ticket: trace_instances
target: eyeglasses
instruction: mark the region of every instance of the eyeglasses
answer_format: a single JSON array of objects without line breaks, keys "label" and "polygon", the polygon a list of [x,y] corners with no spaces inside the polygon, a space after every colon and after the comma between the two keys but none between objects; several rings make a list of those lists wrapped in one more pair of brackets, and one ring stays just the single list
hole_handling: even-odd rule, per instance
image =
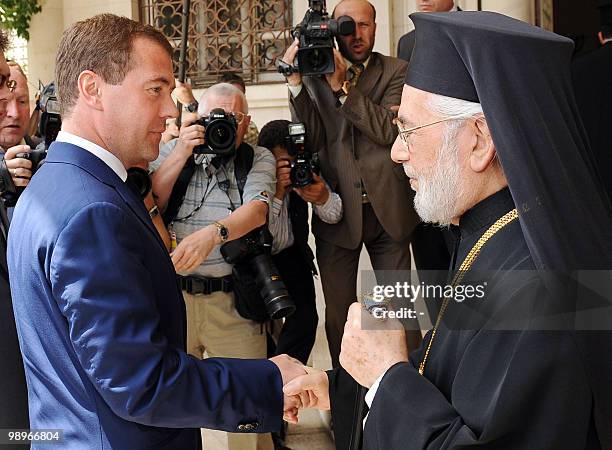
[{"label": "eyeglasses", "polygon": [[238,111],[232,113],[236,120],[237,125],[240,125],[247,116],[247,114]]},{"label": "eyeglasses", "polygon": [[465,119],[473,116],[472,114],[468,115],[464,114],[452,116],[439,120],[426,124],[417,126],[410,128],[404,128],[404,125],[400,122],[398,118],[393,119],[396,126],[398,127],[399,135],[403,143],[408,146],[409,144],[409,139],[410,135],[419,130],[430,126],[448,121],[460,119]]},{"label": "eyeglasses", "polygon": [[16,85],[16,80],[11,80],[9,75],[6,75],[0,74],[0,90],[6,83],[6,85],[8,89],[11,93],[15,91]]}]

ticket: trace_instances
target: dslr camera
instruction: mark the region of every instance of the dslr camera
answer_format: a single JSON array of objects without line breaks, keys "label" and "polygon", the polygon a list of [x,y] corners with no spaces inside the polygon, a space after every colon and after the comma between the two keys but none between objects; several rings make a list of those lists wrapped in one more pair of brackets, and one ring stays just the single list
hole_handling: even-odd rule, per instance
[{"label": "dslr camera", "polygon": [[293,187],[304,187],[314,182],[313,173],[319,173],[318,155],[309,151],[306,147],[306,136],[305,125],[302,123],[290,123],[288,126],[288,135],[286,138],[286,144],[289,155],[297,157],[292,161],[291,166],[290,179]]},{"label": "dslr camera", "polygon": [[232,155],[235,149],[236,139],[237,123],[233,114],[227,113],[221,108],[214,108],[208,116],[203,116],[194,123],[205,127],[204,144],[194,147],[193,154],[213,154],[223,156]]},{"label": "dslr camera", "polygon": [[[301,23],[296,26],[292,32],[293,37],[299,39],[299,47],[295,65],[299,73],[304,76],[314,76],[332,73],[335,71],[334,55],[333,54],[334,42],[333,38],[337,36],[348,36],[355,32],[355,22],[350,16],[340,16],[337,20],[328,18],[325,0],[309,0],[309,7]],[[279,72],[286,76],[294,72],[294,68],[287,65],[279,65]]]},{"label": "dslr camera", "polygon": [[[6,161],[2,160],[0,164],[0,194],[5,204],[5,206],[10,207],[15,205],[24,187],[16,187],[6,165]],[[39,149],[37,148],[29,152],[19,153],[14,156],[17,158],[29,159],[32,163],[31,171],[33,176],[36,172],[43,164],[47,155],[47,151],[44,149]]]},{"label": "dslr camera", "polygon": [[[245,298],[241,303],[252,303],[248,306],[252,310],[257,310],[263,299],[263,305],[268,317],[272,319],[278,319],[289,316],[295,311],[295,305],[289,295],[285,285],[271,257],[271,251],[273,239],[266,225],[253,230],[239,239],[225,243],[221,246],[220,251],[226,263],[234,265],[233,272],[236,295]],[[255,289],[249,290],[249,280],[255,285]],[[239,308],[244,306],[237,303],[235,307],[241,312]]]}]

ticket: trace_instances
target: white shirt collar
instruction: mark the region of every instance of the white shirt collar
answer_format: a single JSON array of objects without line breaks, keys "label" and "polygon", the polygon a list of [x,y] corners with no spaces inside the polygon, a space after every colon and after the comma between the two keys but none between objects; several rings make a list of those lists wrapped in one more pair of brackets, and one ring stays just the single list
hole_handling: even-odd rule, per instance
[{"label": "white shirt collar", "polygon": [[120,179],[125,182],[127,178],[127,171],[123,164],[117,157],[107,150],[88,140],[70,133],[62,130],[58,134],[56,141],[59,142],[63,142],[75,145],[91,153],[100,159],[115,172]]}]

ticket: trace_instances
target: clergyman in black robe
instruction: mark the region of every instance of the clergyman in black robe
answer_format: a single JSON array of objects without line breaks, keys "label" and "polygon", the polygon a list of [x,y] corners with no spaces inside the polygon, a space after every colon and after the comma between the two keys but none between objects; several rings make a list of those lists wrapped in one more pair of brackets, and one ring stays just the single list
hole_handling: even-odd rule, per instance
[{"label": "clergyman in black robe", "polygon": [[[392,329],[393,320],[382,321],[378,330],[367,329],[373,320],[358,303],[351,306],[342,345],[340,361],[346,371],[336,371],[328,377],[314,372],[285,386],[288,395],[308,388],[313,406],[334,408],[334,397],[348,374],[370,389],[365,399],[370,407],[363,432],[363,448],[370,450],[465,448],[516,449],[612,449],[612,319],[593,326],[577,320],[575,285],[567,281],[579,273],[612,270],[612,218],[578,113],[571,85],[570,62],[574,44],[568,39],[493,12],[460,12],[445,14],[413,14],[417,38],[398,115],[400,134],[392,150],[393,160],[402,163],[416,193],[415,208],[423,220],[453,226],[459,238],[453,256],[453,275],[463,272],[477,281],[482,273],[489,273],[490,291],[480,304],[460,303],[451,297],[435,333],[428,332],[421,347],[408,354],[400,332]],[[610,315],[609,303],[597,304],[597,315]]]}]

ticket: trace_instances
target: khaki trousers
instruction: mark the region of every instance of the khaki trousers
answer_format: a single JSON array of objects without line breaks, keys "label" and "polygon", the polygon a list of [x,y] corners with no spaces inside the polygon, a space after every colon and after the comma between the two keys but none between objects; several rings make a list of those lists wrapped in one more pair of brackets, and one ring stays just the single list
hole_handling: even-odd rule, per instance
[{"label": "khaki trousers", "polygon": [[[215,292],[209,295],[191,295],[183,290],[183,295],[186,304],[187,324],[187,353],[201,359],[207,357],[224,357],[254,359],[267,357],[266,336],[261,324],[242,318],[237,312],[234,306],[234,293]],[[231,433],[214,430],[203,430],[204,448],[208,450],[264,450],[273,449],[273,445],[269,434],[259,434]]]}]

